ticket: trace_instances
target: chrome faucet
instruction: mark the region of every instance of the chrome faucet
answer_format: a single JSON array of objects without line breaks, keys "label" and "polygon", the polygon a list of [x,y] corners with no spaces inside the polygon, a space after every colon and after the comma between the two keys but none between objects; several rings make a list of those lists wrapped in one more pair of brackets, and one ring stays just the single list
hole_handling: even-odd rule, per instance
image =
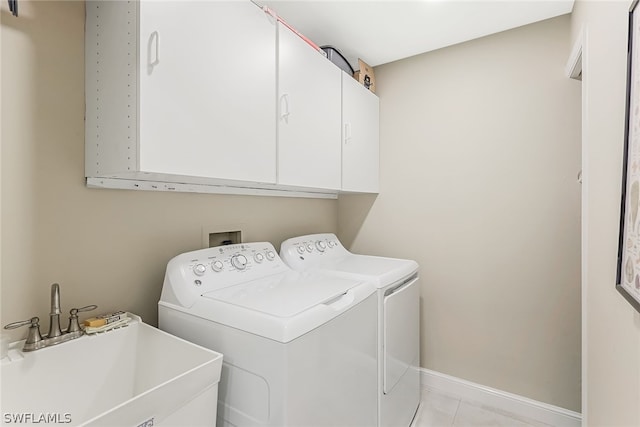
[{"label": "chrome faucet", "polygon": [[78,319],[78,312],[90,311],[96,309],[98,305],[91,305],[80,308],[73,308],[70,312],[69,325],[67,329],[62,331],[60,327],[60,317],[61,312],[59,284],[55,283],[51,285],[51,305],[49,333],[44,337],[40,334],[39,323],[39,318],[36,317],[23,321],[14,322],[4,326],[4,329],[14,329],[23,326],[29,325],[29,332],[22,351],[32,351],[71,340],[79,337],[84,334],[84,330],[80,327]]},{"label": "chrome faucet", "polygon": [[60,293],[59,284],[55,283],[51,285],[51,301],[50,324],[49,331],[47,335],[48,338],[52,338],[57,337],[62,335],[59,317],[61,312],[60,305]]}]

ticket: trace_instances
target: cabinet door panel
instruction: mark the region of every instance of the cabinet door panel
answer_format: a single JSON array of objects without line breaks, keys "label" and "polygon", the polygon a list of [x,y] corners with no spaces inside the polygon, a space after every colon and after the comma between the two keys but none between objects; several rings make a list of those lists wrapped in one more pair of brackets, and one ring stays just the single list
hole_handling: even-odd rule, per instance
[{"label": "cabinet door panel", "polygon": [[261,9],[249,2],[141,1],[140,6],[139,76],[140,166],[141,171],[274,183],[276,178],[276,132],[275,117],[276,25]]},{"label": "cabinet door panel", "polygon": [[346,191],[369,192],[375,193],[379,191],[379,100],[374,94],[365,89],[354,79],[344,74],[343,79],[343,131],[342,164],[342,189]]},{"label": "cabinet door panel", "polygon": [[278,143],[278,182],[282,184],[327,189],[340,189],[340,174],[341,70],[305,43],[302,39],[280,24],[279,30],[279,67],[278,80],[279,84]]}]

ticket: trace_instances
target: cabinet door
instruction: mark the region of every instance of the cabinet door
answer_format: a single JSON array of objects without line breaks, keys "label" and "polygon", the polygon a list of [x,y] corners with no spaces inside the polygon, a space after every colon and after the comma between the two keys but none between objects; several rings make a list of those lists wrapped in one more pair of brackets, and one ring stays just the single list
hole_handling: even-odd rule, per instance
[{"label": "cabinet door", "polygon": [[340,171],[341,75],[342,71],[287,28],[279,24],[279,62],[278,77],[279,87],[278,106],[278,180],[280,184],[336,190],[340,188]]},{"label": "cabinet door", "polygon": [[342,142],[342,190],[346,191],[378,193],[379,189],[379,101],[377,96],[366,89],[354,79],[344,73],[343,78],[342,107],[343,111]]},{"label": "cabinet door", "polygon": [[141,1],[139,31],[139,115],[140,119],[139,152],[140,171],[270,183],[276,183],[276,131],[275,116],[276,26],[274,20],[249,1],[169,1]]}]

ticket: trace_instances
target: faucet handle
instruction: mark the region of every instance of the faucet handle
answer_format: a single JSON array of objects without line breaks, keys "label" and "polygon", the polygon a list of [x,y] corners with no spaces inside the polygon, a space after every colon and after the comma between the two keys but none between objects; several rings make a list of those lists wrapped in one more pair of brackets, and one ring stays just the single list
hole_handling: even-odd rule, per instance
[{"label": "faucet handle", "polygon": [[78,312],[84,312],[91,311],[97,309],[98,305],[89,305],[84,307],[71,309],[70,312],[69,325],[66,332],[74,332],[81,331],[78,318]]},{"label": "faucet handle", "polygon": [[98,306],[96,305],[89,305],[84,307],[78,308],[72,308],[70,311],[70,313],[73,317],[73,315],[77,315],[78,312],[85,312],[94,310],[98,308]]},{"label": "faucet handle", "polygon": [[22,326],[30,325],[27,338],[25,344],[33,344],[38,342],[43,339],[40,332],[39,327],[39,317],[32,317],[31,319],[22,321],[13,322],[4,326],[4,329],[10,330],[11,329],[15,329]]}]

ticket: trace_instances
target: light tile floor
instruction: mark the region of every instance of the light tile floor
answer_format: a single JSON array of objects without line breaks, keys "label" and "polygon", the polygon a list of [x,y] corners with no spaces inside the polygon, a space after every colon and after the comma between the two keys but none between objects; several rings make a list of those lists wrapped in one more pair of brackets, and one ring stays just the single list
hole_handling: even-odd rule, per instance
[{"label": "light tile floor", "polygon": [[549,425],[533,420],[524,418],[495,407],[489,407],[476,402],[466,400],[456,396],[444,394],[434,390],[423,388],[420,405],[411,427],[550,427]]}]

